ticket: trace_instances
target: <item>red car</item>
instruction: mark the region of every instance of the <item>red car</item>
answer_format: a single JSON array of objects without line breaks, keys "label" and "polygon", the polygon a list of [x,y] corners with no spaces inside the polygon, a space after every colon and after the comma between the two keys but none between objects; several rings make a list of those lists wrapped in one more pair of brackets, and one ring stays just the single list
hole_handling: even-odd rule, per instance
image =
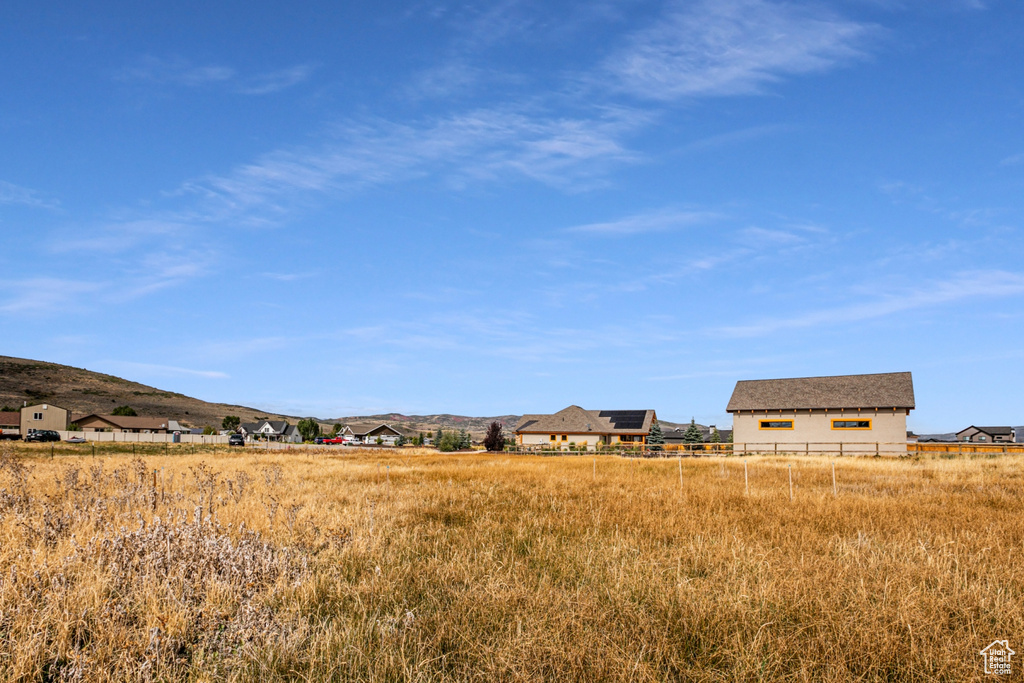
[{"label": "red car", "polygon": [[338,436],[334,437],[328,437],[323,439],[322,444],[341,444],[344,442],[342,436]]}]

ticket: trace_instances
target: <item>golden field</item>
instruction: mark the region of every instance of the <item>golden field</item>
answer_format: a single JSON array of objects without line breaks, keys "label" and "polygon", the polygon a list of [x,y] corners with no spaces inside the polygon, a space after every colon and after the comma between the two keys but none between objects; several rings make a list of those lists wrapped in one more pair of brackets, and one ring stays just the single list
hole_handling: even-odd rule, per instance
[{"label": "golden field", "polygon": [[443,455],[427,450],[316,452],[211,451],[193,454],[185,446],[145,455],[77,456],[66,446],[51,460],[48,446],[2,445],[0,459],[0,680],[416,680],[700,681],[811,680],[960,681],[984,678],[979,651],[997,637],[1024,652],[1024,456],[960,459],[839,459],[833,495],[831,460],[820,458],[748,458],[750,495],[746,495],[742,458],[631,460],[608,456]]}]

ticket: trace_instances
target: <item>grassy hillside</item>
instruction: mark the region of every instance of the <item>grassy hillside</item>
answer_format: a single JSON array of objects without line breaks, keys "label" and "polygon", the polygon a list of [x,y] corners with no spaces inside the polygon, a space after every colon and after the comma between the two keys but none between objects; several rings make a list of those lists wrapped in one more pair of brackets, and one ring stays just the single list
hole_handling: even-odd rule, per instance
[{"label": "grassy hillside", "polygon": [[207,402],[177,393],[167,391],[114,376],[64,365],[40,361],[0,356],[0,407],[18,408],[27,400],[29,404],[47,402],[77,412],[109,413],[115,406],[130,405],[140,415],[174,418],[190,426],[201,427],[208,424],[218,426],[225,415],[238,415],[245,421],[266,417],[276,419],[295,419],[249,407]]},{"label": "grassy hillside", "polygon": [[[0,356],[0,407],[18,408],[27,400],[29,404],[46,402],[78,412],[109,413],[115,406],[130,405],[140,415],[165,417],[178,420],[191,427],[218,426],[225,415],[237,415],[245,422],[263,418],[286,419],[294,424],[300,417],[267,412],[256,408],[209,402],[142,384],[114,376],[59,364],[19,358]],[[519,416],[470,417],[445,414],[414,416],[389,413],[366,416],[350,416],[328,421],[349,424],[387,423],[410,435],[420,432],[434,432],[439,426],[445,429],[468,429],[477,439],[482,437],[491,421],[498,419],[510,433],[514,428]]]}]

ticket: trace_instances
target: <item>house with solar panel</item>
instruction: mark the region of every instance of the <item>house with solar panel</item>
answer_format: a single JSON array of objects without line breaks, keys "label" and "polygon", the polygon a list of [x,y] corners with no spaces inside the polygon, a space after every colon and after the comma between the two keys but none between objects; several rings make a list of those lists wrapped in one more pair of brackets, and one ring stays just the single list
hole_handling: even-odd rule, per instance
[{"label": "house with solar panel", "polygon": [[737,383],[727,408],[733,417],[733,443],[747,450],[783,450],[800,451],[833,450],[837,445],[842,452],[877,452],[880,443],[888,453],[907,441],[906,420],[915,403],[911,372],[890,373],[763,380],[742,380]]},{"label": "house with solar panel", "polygon": [[598,446],[621,444],[641,446],[645,444],[653,422],[656,418],[655,410],[589,410],[573,405],[553,414],[529,414],[521,417],[515,431],[517,445],[528,448],[560,448],[572,446],[595,450]]}]

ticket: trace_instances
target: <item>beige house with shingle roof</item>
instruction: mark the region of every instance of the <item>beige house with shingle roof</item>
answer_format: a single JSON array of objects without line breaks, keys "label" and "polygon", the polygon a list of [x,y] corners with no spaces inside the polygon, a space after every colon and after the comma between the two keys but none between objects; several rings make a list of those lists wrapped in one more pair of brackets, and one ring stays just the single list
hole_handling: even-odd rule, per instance
[{"label": "beige house with shingle roof", "polygon": [[572,405],[554,414],[532,414],[522,416],[515,430],[517,444],[526,447],[562,448],[571,446],[584,447],[593,451],[598,445],[629,444],[641,445],[646,443],[647,436],[656,417],[654,410],[616,410],[608,411],[588,410]]},{"label": "beige house with shingle roof", "polygon": [[832,446],[843,444],[843,450],[850,452],[875,452],[876,444],[891,445],[906,444],[906,417],[915,406],[911,372],[874,374],[765,380],[745,380],[737,383],[727,409],[733,416],[733,442],[739,446],[753,449],[791,444],[809,445],[812,452],[816,446]]}]

